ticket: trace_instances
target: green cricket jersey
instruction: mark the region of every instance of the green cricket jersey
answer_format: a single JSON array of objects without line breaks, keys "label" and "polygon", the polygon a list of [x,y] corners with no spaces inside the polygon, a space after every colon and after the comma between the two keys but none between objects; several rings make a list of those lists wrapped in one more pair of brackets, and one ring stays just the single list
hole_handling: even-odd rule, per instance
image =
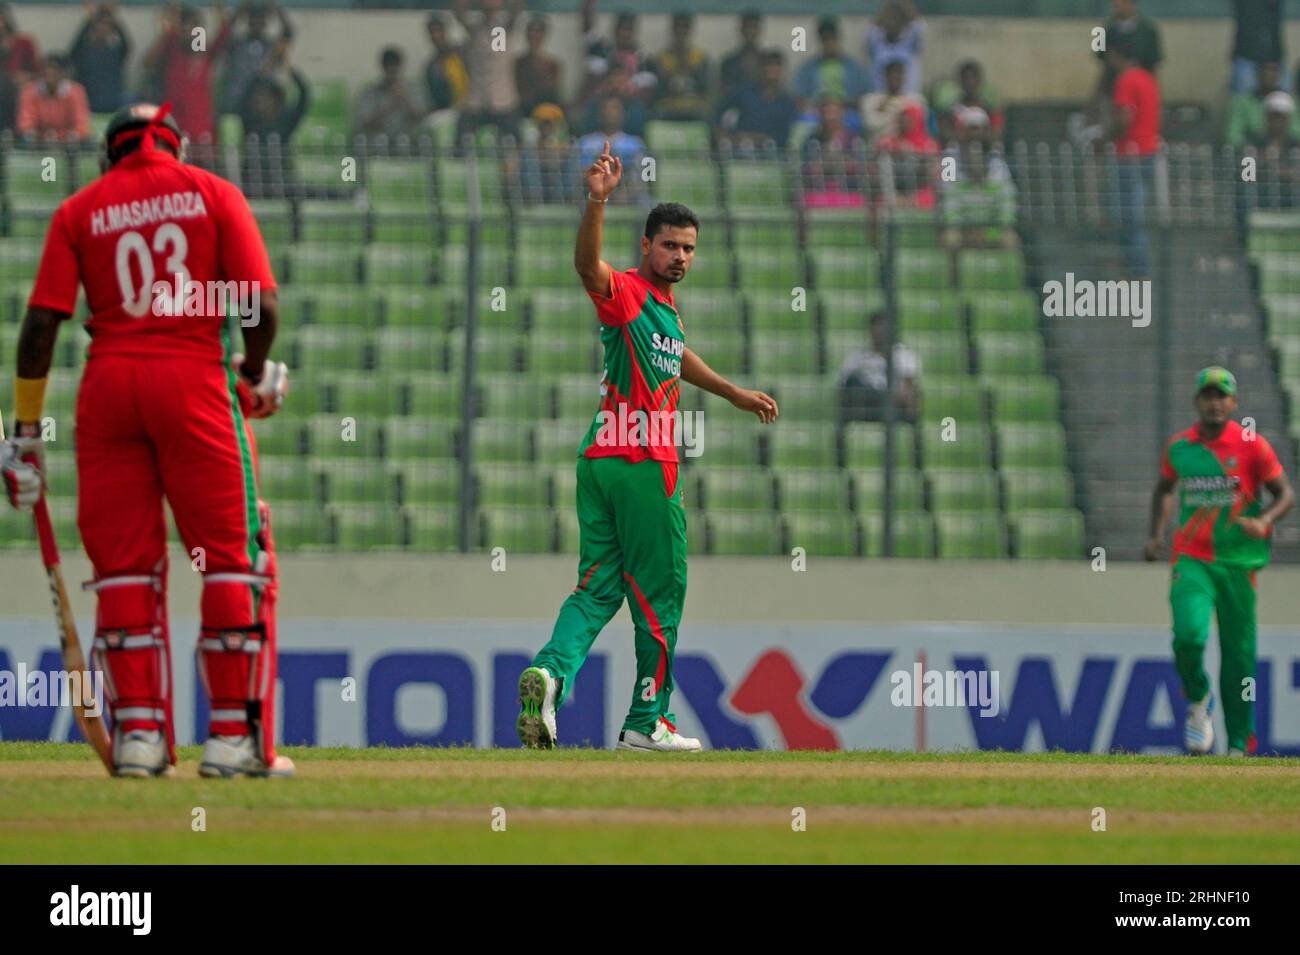
[{"label": "green cricket jersey", "polygon": [[633,461],[653,460],[678,463],[676,410],[680,391],[679,382],[686,335],[671,293],[665,298],[633,268],[623,272],[611,271],[611,293],[609,297],[589,292],[600,320],[605,362],[599,409],[580,446],[579,457],[621,456]]},{"label": "green cricket jersey", "polygon": [[1229,421],[1221,435],[1212,441],[1204,440],[1197,425],[1175,435],[1167,444],[1162,460],[1161,475],[1168,480],[1177,480],[1181,507],[1172,556],[1174,561],[1182,554],[1199,560],[1245,568],[1261,568],[1269,562],[1269,541],[1250,538],[1235,524],[1238,517],[1255,517],[1262,511],[1260,488],[1283,472],[1272,445],[1260,434],[1251,433],[1249,437],[1238,422]]}]

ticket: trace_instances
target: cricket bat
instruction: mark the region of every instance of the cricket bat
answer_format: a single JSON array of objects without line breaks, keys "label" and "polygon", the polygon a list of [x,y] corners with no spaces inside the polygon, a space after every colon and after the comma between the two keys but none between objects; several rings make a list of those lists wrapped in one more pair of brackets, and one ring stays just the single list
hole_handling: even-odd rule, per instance
[{"label": "cricket bat", "polygon": [[[73,712],[81,731],[109,772],[113,772],[111,741],[102,715],[97,716],[87,713],[88,709],[102,710],[93,697],[93,683],[85,662],[61,569],[60,556],[46,500],[43,493],[33,511],[43,564],[46,570],[57,624],[59,628],[62,659],[65,670],[70,674],[78,674],[80,698],[71,700]],[[5,439],[3,422],[0,418],[0,442]]]}]

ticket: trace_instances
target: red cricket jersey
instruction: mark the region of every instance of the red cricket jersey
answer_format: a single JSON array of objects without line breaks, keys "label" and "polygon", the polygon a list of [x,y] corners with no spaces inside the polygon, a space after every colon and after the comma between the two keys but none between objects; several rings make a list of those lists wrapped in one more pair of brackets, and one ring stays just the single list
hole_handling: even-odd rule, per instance
[{"label": "red cricket jersey", "polygon": [[1157,152],[1160,144],[1160,94],[1157,80],[1149,71],[1137,66],[1132,66],[1120,73],[1115,81],[1113,99],[1116,108],[1131,113],[1132,121],[1123,136],[1116,141],[1116,153],[1125,156],[1145,156]]},{"label": "red cricket jersey", "polygon": [[[86,327],[92,337],[90,356],[118,354],[224,360],[225,311],[213,291],[215,283],[256,283],[260,292],[276,288],[266,248],[245,197],[233,184],[197,167],[184,164],[163,150],[130,153],[99,178],[63,202],[52,218],[29,306],[71,314],[75,308],[78,286],[83,283],[91,316]],[[176,285],[179,272],[182,287],[202,289],[185,315],[156,315],[155,284]]]}]

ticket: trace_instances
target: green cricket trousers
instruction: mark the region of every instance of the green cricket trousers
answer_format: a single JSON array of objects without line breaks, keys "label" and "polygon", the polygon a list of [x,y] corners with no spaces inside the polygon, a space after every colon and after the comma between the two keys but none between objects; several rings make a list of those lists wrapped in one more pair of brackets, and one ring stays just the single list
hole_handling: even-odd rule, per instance
[{"label": "green cricket trousers", "polygon": [[1203,657],[1209,635],[1211,614],[1217,614],[1221,659],[1219,695],[1223,709],[1229,747],[1245,749],[1254,732],[1254,681],[1256,674],[1256,593],[1255,570],[1203,561],[1181,554],[1174,563],[1170,591],[1173,620],[1173,647],[1176,667],[1189,702],[1203,700],[1210,689],[1210,678],[1204,667]]},{"label": "green cricket trousers", "polygon": [[660,718],[676,727],[668,705],[673,688],[673,659],[686,591],[687,575],[686,521],[677,463],[651,460],[633,462],[620,456],[577,459],[577,513],[580,531],[578,584],[561,607],[549,641],[532,661],[560,680],[559,703],[564,701],[597,636],[627,599],[634,626],[636,679],[630,708],[622,728],[652,734]]}]

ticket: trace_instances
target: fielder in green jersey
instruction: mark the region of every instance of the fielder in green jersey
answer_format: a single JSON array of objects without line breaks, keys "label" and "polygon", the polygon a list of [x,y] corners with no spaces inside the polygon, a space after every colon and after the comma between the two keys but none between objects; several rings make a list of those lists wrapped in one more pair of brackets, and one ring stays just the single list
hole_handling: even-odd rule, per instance
[{"label": "fielder in green jersey", "polygon": [[[1293,506],[1293,494],[1277,456],[1266,438],[1230,419],[1237,406],[1235,376],[1216,365],[1199,373],[1196,397],[1199,423],[1171,438],[1163,453],[1160,476],[1152,497],[1150,536],[1144,554],[1149,561],[1159,559],[1176,484],[1180,493],[1180,512],[1173,545],[1170,597],[1173,621],[1175,663],[1188,701],[1183,740],[1188,752],[1205,753],[1213,749],[1213,696],[1203,660],[1212,614],[1217,616],[1221,654],[1220,689],[1230,756],[1255,752],[1253,684],[1256,666],[1256,571],[1268,563],[1271,529]],[[1262,505],[1260,488],[1267,488],[1272,499],[1267,508]]]},{"label": "fielder in green jersey", "polygon": [[622,166],[606,141],[603,152],[586,172],[589,194],[575,249],[575,267],[596,308],[606,357],[599,409],[577,453],[577,511],[580,533],[578,583],[561,608],[550,639],[520,677],[518,735],[526,747],[552,748],[557,738],[555,712],[568,693],[598,634],[627,599],[634,626],[636,677],[631,706],[619,736],[618,748],[670,751],[698,751],[700,741],[680,736],[668,705],[673,687],[673,660],[686,589],[686,521],[678,475],[678,400],[680,380],[695,385],[770,423],[779,415],[776,402],[765,393],[740,388],[713,371],[685,345],[685,326],[676,308],[672,287],[686,276],[694,256],[700,222],[687,207],[673,203],[656,206],[647,219],[639,268],[618,272],[601,259],[605,203],[621,178]]}]

